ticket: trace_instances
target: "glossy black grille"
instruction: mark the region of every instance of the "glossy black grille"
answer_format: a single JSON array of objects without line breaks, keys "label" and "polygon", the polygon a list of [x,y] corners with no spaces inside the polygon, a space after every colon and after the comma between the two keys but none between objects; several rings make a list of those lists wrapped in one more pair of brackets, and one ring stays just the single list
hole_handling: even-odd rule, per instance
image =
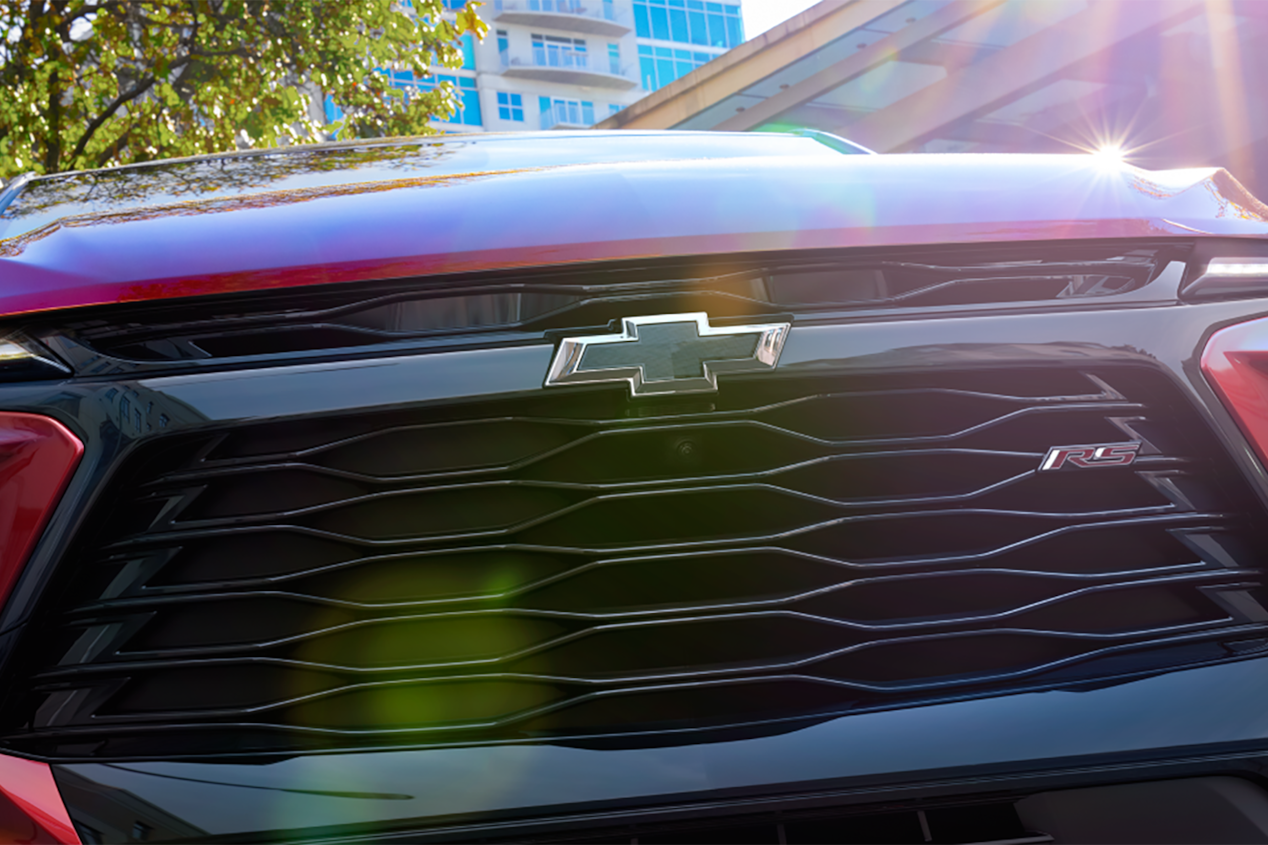
[{"label": "glossy black grille", "polygon": [[[1251,516],[1258,509],[1184,398],[1151,370],[1045,370],[901,377],[728,382],[717,397],[684,405],[630,403],[620,390],[550,391],[523,401],[248,426],[157,441],[128,464],[63,571],[64,585],[29,632],[31,660],[6,702],[3,728],[10,741],[40,749],[95,748],[123,754],[148,735],[181,750],[263,749],[504,737],[718,729],[1040,686],[1069,685],[1231,657],[1268,646]],[[1133,466],[1038,472],[1052,445],[1139,442]]]}]

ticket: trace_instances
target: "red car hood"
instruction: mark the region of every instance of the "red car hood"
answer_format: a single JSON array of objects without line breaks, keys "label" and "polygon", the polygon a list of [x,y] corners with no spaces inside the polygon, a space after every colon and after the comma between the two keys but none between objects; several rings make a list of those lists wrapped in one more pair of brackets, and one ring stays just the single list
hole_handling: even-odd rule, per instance
[{"label": "red car hood", "polygon": [[[123,203],[77,201],[45,206],[24,222],[21,195],[0,220],[0,314],[269,288],[653,257],[723,255],[847,247],[1159,236],[1268,236],[1268,210],[1221,168],[1152,172],[1087,156],[969,155],[841,155],[803,138],[787,138],[787,154],[751,153],[738,141],[724,157],[711,158],[706,143],[680,144],[660,158],[656,145],[665,135],[625,134],[622,146],[641,141],[641,156],[581,157],[581,163],[526,159],[509,168],[496,156],[454,156],[440,167],[393,167],[381,146],[372,168],[292,169],[284,179],[229,190],[204,173],[203,190],[142,192]],[[420,145],[450,153],[456,142],[394,142],[389,149],[403,162]],[[590,133],[584,144],[604,145],[604,133]],[[312,152],[274,155],[287,163]],[[233,159],[200,159],[200,166]]]}]

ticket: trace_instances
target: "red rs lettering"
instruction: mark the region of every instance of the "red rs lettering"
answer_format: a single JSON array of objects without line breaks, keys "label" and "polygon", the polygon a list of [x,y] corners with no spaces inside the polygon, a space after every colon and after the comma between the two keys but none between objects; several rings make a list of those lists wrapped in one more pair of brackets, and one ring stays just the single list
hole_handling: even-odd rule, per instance
[{"label": "red rs lettering", "polygon": [[1128,443],[1051,447],[1038,470],[1043,471],[1059,470],[1065,467],[1088,468],[1125,466],[1133,463],[1141,446],[1139,442]]}]

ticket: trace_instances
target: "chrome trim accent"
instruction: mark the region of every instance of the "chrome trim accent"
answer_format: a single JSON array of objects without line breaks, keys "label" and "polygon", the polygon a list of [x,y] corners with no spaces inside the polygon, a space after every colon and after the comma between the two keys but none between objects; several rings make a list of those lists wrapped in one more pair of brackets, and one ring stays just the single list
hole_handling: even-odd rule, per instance
[{"label": "chrome trim accent", "polygon": [[1207,300],[1226,298],[1242,298],[1263,296],[1268,284],[1268,259],[1260,257],[1228,257],[1218,256],[1210,259],[1199,275],[1183,287],[1183,294],[1186,299]]},{"label": "chrome trim accent", "polygon": [[4,372],[11,367],[24,365],[37,367],[47,372],[50,377],[69,375],[73,372],[70,367],[56,358],[39,343],[19,332],[15,332],[0,336],[0,380],[3,380]]},{"label": "chrome trim accent", "polygon": [[0,214],[2,214],[8,206],[20,193],[27,183],[28,183],[38,175],[33,170],[22,174],[15,177],[8,182],[0,186]]},{"label": "chrome trim accent", "polygon": [[[581,383],[628,382],[632,396],[646,396],[717,391],[717,374],[721,372],[756,372],[774,370],[790,330],[790,323],[719,327],[711,327],[706,312],[623,318],[621,334],[570,337],[562,339],[544,383],[546,387]],[[755,335],[755,349],[746,357],[726,358],[720,350],[718,359],[709,359],[703,354],[697,355],[703,375],[698,377],[647,378],[647,360],[620,365],[583,369],[583,361],[589,352],[619,344],[628,345],[631,358],[637,354],[644,339],[640,337],[640,328],[665,325],[694,324],[696,337],[703,343],[711,338],[726,339]]]}]

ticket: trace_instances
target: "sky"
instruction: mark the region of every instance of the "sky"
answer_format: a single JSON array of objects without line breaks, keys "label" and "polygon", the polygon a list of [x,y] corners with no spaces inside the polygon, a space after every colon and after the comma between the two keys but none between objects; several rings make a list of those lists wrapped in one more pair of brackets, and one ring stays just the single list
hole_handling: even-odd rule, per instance
[{"label": "sky", "polygon": [[795,15],[815,5],[820,0],[741,0],[745,38],[751,39]]}]

